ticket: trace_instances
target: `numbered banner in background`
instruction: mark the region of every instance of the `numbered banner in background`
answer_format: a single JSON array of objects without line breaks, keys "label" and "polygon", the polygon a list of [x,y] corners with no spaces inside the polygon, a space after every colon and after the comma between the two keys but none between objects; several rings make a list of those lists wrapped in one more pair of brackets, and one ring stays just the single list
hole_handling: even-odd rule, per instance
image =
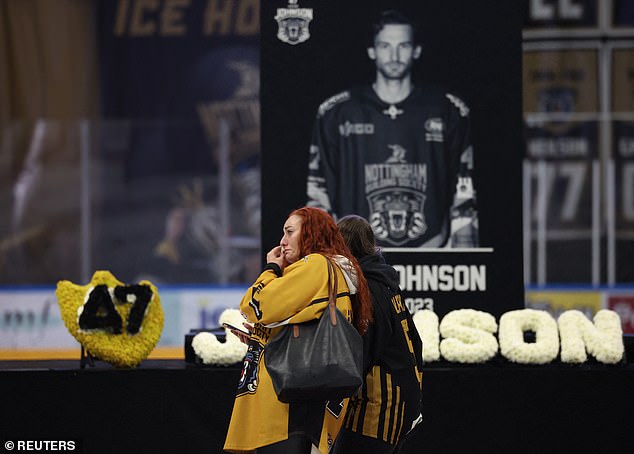
[{"label": "numbered banner in background", "polygon": [[608,258],[610,269],[610,279],[611,283],[634,282],[634,270],[631,265],[634,254],[634,99],[632,95],[634,91],[634,42],[610,46],[611,80],[611,137],[610,164],[608,168],[608,214],[609,236],[612,252]]},{"label": "numbered banner in background", "polygon": [[524,0],[524,9],[525,24],[523,34],[525,39],[564,38],[583,38],[603,36],[632,36],[634,32],[634,2],[628,0]]},{"label": "numbered banner in background", "polygon": [[600,33],[601,17],[602,10],[601,3],[606,4],[605,0],[601,2],[597,0],[533,0],[524,2],[525,14],[524,38],[536,38],[585,35],[591,35],[596,36]]},{"label": "numbered banner in background", "polygon": [[608,32],[611,34],[621,35],[625,33],[630,35],[634,35],[634,3],[630,0],[610,0],[603,3],[609,3],[608,16]]},{"label": "numbered banner in background", "polygon": [[601,276],[598,268],[597,245],[600,239],[599,214],[600,169],[599,164],[601,128],[600,73],[599,69],[600,43],[551,43],[525,44],[523,58],[524,89],[523,94],[526,129],[526,156],[524,180],[525,277],[527,282],[547,283],[551,282],[564,283],[598,282]]}]

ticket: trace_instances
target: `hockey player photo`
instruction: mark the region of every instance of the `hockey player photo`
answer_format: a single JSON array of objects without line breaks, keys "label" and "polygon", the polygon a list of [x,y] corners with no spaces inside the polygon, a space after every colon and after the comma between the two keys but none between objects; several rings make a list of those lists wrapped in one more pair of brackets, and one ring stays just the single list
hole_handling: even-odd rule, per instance
[{"label": "hockey player photo", "polygon": [[398,10],[382,11],[372,26],[367,51],[368,57],[375,63],[376,77],[372,84],[352,88],[334,95],[323,102],[318,108],[310,148],[307,187],[308,204],[325,209],[338,218],[350,214],[358,214],[368,219],[372,224],[378,243],[385,247],[478,247],[478,223],[475,192],[472,178],[473,152],[470,135],[469,108],[458,95],[439,86],[417,85],[412,78],[413,64],[421,56],[422,48],[417,39],[417,25]]},{"label": "hockey player photo", "polygon": [[468,2],[461,0],[348,0],[278,0],[261,4],[262,245],[277,242],[276,221],[297,207],[307,205],[328,210],[337,221],[352,214],[366,218],[386,259],[397,269],[405,304],[411,312],[428,308],[442,314],[459,307],[483,308],[493,314],[523,304],[522,263],[522,156],[521,11],[506,1]]}]

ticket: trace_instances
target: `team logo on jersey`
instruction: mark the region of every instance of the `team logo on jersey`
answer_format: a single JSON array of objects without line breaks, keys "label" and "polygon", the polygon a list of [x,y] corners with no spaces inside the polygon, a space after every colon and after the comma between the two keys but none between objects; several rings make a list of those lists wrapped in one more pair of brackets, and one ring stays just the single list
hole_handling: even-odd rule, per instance
[{"label": "team logo on jersey", "polygon": [[406,163],[405,157],[406,153],[406,149],[400,145],[396,144],[387,144],[388,148],[391,150],[392,154],[386,161],[386,163]]},{"label": "team logo on jersey", "polygon": [[425,140],[429,142],[444,142],[444,134],[445,127],[442,119],[437,117],[426,119],[424,124],[425,134]]},{"label": "team logo on jersey", "polygon": [[289,44],[294,45],[301,43],[309,39],[310,35],[309,28],[309,24],[313,17],[313,8],[300,8],[298,4],[298,0],[289,0],[288,8],[278,8],[275,18],[278,24],[278,31],[277,36],[280,40]]},{"label": "team logo on jersey", "polygon": [[247,352],[244,358],[242,370],[238,384],[237,396],[244,394],[252,394],[256,392],[258,385],[258,376],[259,364],[263,348],[261,344],[256,341],[250,340]]},{"label": "team logo on jersey", "polygon": [[385,243],[398,246],[417,239],[427,231],[427,227],[423,213],[425,198],[421,192],[410,190],[396,190],[392,188],[375,192],[367,197],[370,210],[370,222],[378,239]]},{"label": "team logo on jersey", "polygon": [[344,123],[339,125],[339,129],[340,135],[344,137],[348,137],[352,134],[357,135],[374,135],[374,124],[370,123],[352,123],[347,121]]}]

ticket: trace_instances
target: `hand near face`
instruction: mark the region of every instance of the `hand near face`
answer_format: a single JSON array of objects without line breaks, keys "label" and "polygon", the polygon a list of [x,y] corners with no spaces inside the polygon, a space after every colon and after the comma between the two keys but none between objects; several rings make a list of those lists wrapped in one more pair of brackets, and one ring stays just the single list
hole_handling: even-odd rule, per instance
[{"label": "hand near face", "polygon": [[276,263],[281,269],[285,269],[284,268],[287,263],[283,255],[281,246],[276,246],[267,253],[266,259],[266,263]]}]

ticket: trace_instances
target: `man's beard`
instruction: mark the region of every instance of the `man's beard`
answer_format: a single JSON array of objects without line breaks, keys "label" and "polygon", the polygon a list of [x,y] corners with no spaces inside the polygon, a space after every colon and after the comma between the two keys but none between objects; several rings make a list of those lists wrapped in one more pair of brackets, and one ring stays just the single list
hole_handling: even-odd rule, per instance
[{"label": "man's beard", "polygon": [[411,69],[411,65],[403,63],[388,63],[377,68],[383,77],[389,80],[401,80],[405,78],[410,75]]}]

